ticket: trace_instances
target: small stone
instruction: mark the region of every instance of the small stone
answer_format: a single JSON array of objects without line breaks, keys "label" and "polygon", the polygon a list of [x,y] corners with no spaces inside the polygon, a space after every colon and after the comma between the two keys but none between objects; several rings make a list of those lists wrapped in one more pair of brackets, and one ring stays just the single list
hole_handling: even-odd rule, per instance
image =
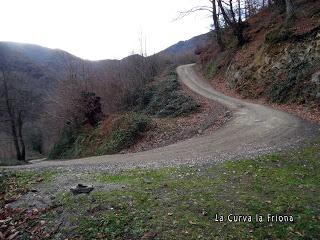
[{"label": "small stone", "polygon": [[149,179],[144,178],[143,181],[143,182],[147,184],[151,184],[153,182]]},{"label": "small stone", "polygon": [[157,234],[153,232],[146,232],[142,237],[141,239],[146,240],[150,239],[154,239],[155,238]]},{"label": "small stone", "polygon": [[36,181],[38,182],[42,182],[44,179],[40,177],[39,178],[38,177]]},{"label": "small stone", "polygon": [[81,194],[84,193],[89,194],[94,189],[93,186],[87,186],[82,184],[78,184],[78,185],[70,189],[71,192],[75,195]]},{"label": "small stone", "polygon": [[311,78],[311,82],[315,83],[316,85],[320,85],[320,71],[315,73],[314,73]]}]

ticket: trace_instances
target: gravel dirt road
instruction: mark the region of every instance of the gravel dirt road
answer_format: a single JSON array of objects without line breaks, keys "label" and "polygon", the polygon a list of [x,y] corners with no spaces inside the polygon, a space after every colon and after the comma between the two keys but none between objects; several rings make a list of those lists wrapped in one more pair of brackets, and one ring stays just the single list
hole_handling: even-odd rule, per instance
[{"label": "gravel dirt road", "polygon": [[100,156],[80,159],[55,161],[43,161],[23,166],[7,167],[7,169],[46,169],[50,168],[74,171],[105,171],[116,172],[122,170],[137,168],[154,168],[169,167],[185,165],[204,165],[229,160],[253,157],[263,153],[268,153],[279,150],[300,145],[313,138],[320,135],[319,126],[311,123],[289,114],[264,106],[229,97],[221,93],[216,91],[203,79],[198,75],[193,64],[178,67],[177,70],[180,81],[196,93],[225,105],[232,113],[232,119],[221,128],[209,135],[200,136],[196,137],[164,147],[143,152],[128,154],[121,154]]}]

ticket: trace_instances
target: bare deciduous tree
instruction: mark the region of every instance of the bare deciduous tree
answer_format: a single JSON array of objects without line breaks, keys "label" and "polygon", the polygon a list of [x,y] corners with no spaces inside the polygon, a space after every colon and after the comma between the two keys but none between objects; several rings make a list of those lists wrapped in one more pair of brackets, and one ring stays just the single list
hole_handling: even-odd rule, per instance
[{"label": "bare deciduous tree", "polygon": [[1,67],[1,73],[0,80],[1,78],[0,93],[0,108],[2,113],[0,117],[1,121],[1,129],[9,135],[11,136],[15,147],[16,155],[17,160],[26,161],[26,146],[24,138],[24,126],[28,120],[32,119],[34,115],[33,111],[36,104],[35,97],[30,89],[24,88],[23,79],[24,76],[20,76],[19,74],[11,72],[3,67]]},{"label": "bare deciduous tree", "polygon": [[197,6],[190,9],[186,11],[180,12],[178,17],[177,19],[183,18],[184,17],[190,14],[201,11],[209,12],[212,17],[214,30],[215,36],[217,43],[222,51],[224,50],[224,42],[222,36],[222,30],[220,25],[219,16],[219,11],[217,4],[217,0],[208,0],[210,4],[207,6],[208,5]]},{"label": "bare deciduous tree", "polygon": [[[66,56],[62,56],[62,60],[65,70],[65,76],[55,84],[54,89],[47,93],[46,104],[42,118],[43,128],[46,132],[45,139],[46,150],[52,146],[62,132],[66,123],[73,125],[79,110],[83,106],[79,106],[79,99],[83,92],[90,92],[101,98],[101,105],[103,113],[107,115],[122,110],[131,106],[137,91],[143,87],[146,82],[158,74],[161,63],[157,56],[144,57],[139,55],[132,55],[122,60],[108,61],[102,61],[91,67],[88,62],[73,59]],[[143,50],[144,54],[147,52]]]},{"label": "bare deciduous tree", "polygon": [[242,20],[243,16],[242,11],[242,4],[240,0],[230,0],[227,2],[221,0],[217,0],[220,9],[223,17],[227,25],[231,27],[234,35],[235,35],[238,41],[238,45],[240,46],[244,44],[245,42],[244,34],[243,33],[245,25]]}]

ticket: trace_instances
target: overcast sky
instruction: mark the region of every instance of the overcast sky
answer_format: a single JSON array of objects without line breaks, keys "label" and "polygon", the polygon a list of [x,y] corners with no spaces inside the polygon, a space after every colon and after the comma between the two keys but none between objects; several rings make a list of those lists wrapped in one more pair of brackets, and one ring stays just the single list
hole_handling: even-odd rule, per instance
[{"label": "overcast sky", "polygon": [[139,54],[139,39],[142,33],[146,40],[148,55],[157,52],[181,40],[186,40],[192,37],[209,31],[211,20],[206,13],[197,14],[177,21],[171,21],[178,16],[178,11],[185,10],[202,3],[206,3],[206,0],[85,0],[0,0],[1,13],[0,18],[0,41],[11,41],[38,44],[46,47],[62,49],[83,58],[92,60],[122,58],[134,52]]}]

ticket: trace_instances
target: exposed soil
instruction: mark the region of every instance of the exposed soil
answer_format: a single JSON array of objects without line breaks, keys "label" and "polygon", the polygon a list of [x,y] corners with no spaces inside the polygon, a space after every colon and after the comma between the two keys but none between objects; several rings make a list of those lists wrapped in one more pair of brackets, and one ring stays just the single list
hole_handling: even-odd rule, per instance
[{"label": "exposed soil", "polygon": [[[309,107],[301,105],[295,104],[280,104],[272,103],[268,102],[265,98],[253,99],[247,98],[242,95],[235,90],[228,87],[222,76],[218,74],[208,82],[213,86],[213,88],[223,93],[228,96],[244,100],[248,102],[262,104],[260,105],[270,106],[273,108],[296,115],[304,119],[315,123],[320,124],[320,107]],[[200,73],[200,69],[198,69],[199,71]]]}]

